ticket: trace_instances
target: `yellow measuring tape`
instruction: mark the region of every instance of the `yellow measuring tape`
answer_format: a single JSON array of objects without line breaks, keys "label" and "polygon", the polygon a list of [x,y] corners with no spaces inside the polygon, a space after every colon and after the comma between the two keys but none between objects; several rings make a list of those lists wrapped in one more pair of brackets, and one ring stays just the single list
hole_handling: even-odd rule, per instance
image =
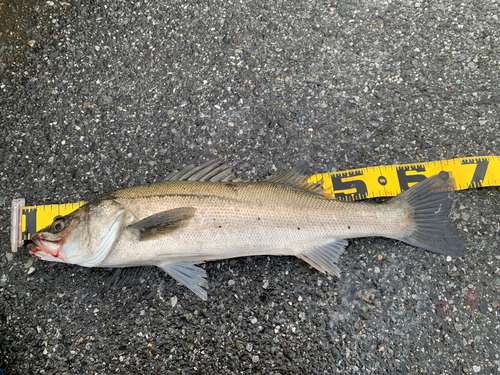
[{"label": "yellow measuring tape", "polygon": [[[322,182],[324,189],[335,198],[340,200],[351,201],[379,197],[389,197],[397,195],[419,182],[442,171],[452,172],[456,182],[457,190],[500,185],[500,156],[483,156],[479,157],[463,158],[432,162],[370,167],[338,172],[332,172],[310,176],[309,182]],[[31,206],[24,206],[24,199],[14,199],[12,206],[12,230],[11,235],[12,251],[23,245],[24,241],[29,240],[33,234],[51,224],[55,217],[69,214],[86,202],[55,205]]]},{"label": "yellow measuring tape", "polygon": [[388,197],[395,196],[428,177],[435,175],[442,171],[452,172],[456,185],[456,190],[462,190],[474,188],[500,185],[500,156],[483,156],[479,157],[462,158],[432,162],[370,167],[346,171],[313,175],[308,181],[315,182],[323,181],[323,188],[336,199],[350,201],[379,197]]}]

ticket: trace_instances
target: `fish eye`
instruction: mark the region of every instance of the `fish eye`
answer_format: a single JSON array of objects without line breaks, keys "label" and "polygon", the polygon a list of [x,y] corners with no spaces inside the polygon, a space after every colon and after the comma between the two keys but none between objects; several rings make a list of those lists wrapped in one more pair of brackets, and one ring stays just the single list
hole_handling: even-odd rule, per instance
[{"label": "fish eye", "polygon": [[55,232],[59,232],[63,230],[65,226],[64,221],[62,220],[57,220],[53,222],[52,227],[53,231]]}]

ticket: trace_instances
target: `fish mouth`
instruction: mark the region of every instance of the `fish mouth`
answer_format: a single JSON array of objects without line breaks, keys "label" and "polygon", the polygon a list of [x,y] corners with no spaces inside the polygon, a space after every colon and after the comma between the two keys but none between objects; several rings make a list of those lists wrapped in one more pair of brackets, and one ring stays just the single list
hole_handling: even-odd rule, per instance
[{"label": "fish mouth", "polygon": [[29,244],[27,248],[31,255],[43,260],[51,261],[64,262],[64,260],[60,252],[62,245],[61,241],[57,240],[49,240],[45,238],[41,235],[35,234],[31,239],[33,243]]}]

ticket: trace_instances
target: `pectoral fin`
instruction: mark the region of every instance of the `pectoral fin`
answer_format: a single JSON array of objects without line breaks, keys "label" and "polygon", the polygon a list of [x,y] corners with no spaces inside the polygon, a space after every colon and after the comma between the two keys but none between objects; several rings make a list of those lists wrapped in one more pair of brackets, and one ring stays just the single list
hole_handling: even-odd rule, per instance
[{"label": "pectoral fin", "polygon": [[127,228],[133,231],[138,231],[140,241],[145,241],[155,239],[157,239],[162,236],[171,234],[173,232],[187,225],[195,213],[196,209],[192,207],[182,207],[166,211],[153,215],[131,225]]},{"label": "pectoral fin", "polygon": [[204,269],[197,267],[196,265],[202,262],[186,261],[177,261],[179,262],[165,263],[161,263],[157,265],[176,280],[187,287],[202,299],[207,300],[207,283],[206,279],[207,275]]}]

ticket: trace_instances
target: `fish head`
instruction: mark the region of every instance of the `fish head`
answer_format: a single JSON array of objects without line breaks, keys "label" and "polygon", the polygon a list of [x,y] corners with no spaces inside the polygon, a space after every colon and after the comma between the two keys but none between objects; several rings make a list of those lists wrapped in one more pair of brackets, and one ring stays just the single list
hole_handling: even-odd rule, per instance
[{"label": "fish head", "polygon": [[91,267],[99,265],[113,248],[121,230],[125,211],[121,205],[112,200],[101,200],[87,203],[74,212],[62,217],[56,217],[52,224],[34,234],[31,239],[33,243],[28,245],[28,251],[34,256],[42,260],[74,264]]}]

